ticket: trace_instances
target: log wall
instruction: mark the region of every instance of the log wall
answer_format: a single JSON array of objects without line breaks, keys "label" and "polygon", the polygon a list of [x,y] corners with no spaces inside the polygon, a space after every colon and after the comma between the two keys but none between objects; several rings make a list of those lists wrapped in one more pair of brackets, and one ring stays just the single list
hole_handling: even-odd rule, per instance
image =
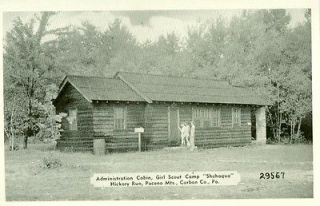
[{"label": "log wall", "polygon": [[[108,102],[110,103],[101,102],[94,104],[93,113],[93,122],[94,138],[104,138],[106,142],[106,152],[123,151],[138,150],[138,134],[134,133],[134,128],[144,126],[144,116],[145,104],[127,103],[116,103]],[[116,106],[126,107],[126,129],[120,130],[114,129],[114,107]]]},{"label": "log wall", "polygon": [[144,125],[145,129],[145,133],[143,135],[143,148],[146,150],[163,148],[167,146],[168,146],[169,142],[168,141],[168,108],[169,104],[164,104],[158,103],[160,104],[150,104],[146,105],[145,112],[145,121]]},{"label": "log wall", "polygon": [[[221,105],[207,105],[207,107],[219,107],[220,109],[221,124],[217,127],[200,128],[196,128],[195,141],[196,146],[206,148],[210,148],[224,146],[238,146],[245,145],[251,142],[251,126],[247,123],[251,123],[251,109],[249,106]],[[144,133],[145,137],[145,149],[155,149],[169,146],[168,137],[168,108],[171,104],[159,104],[146,105],[145,116],[146,120],[145,123],[146,133]],[[176,104],[179,109],[179,116],[180,122],[190,122],[192,119],[192,108],[196,108],[201,106],[194,104]],[[237,108],[241,108],[241,125],[237,126],[232,126],[232,107]]]},{"label": "log wall", "polygon": [[56,106],[55,104],[57,114],[62,113],[68,113],[68,109],[77,109],[77,130],[69,130],[69,124],[65,117],[62,120],[62,125],[61,137],[57,141],[57,148],[61,150],[76,151],[92,151],[93,141],[93,126],[92,121],[93,117],[92,110],[92,105],[74,88],[71,84],[67,83],[63,90],[61,94],[56,101]]},{"label": "log wall", "polygon": [[[199,147],[205,148],[209,148],[225,146],[240,146],[245,145],[251,142],[251,126],[247,123],[251,122],[251,112],[250,107],[246,106],[235,106],[224,105],[216,107],[220,107],[221,124],[219,127],[203,128],[196,128],[195,137],[195,145]],[[241,108],[241,126],[232,126],[232,107],[237,108]]]}]

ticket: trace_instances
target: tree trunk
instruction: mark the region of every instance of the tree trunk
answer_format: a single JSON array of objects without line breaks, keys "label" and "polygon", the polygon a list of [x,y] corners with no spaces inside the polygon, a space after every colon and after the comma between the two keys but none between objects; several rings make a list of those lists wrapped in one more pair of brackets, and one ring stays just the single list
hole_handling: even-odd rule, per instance
[{"label": "tree trunk", "polygon": [[26,134],[24,137],[23,145],[23,149],[27,149],[28,141],[28,137]]},{"label": "tree trunk", "polygon": [[32,136],[33,135],[33,131],[32,128],[28,127],[26,132],[24,136],[23,147],[23,149],[27,149],[28,143],[28,138]]},{"label": "tree trunk", "polygon": [[293,132],[293,122],[291,118],[290,123],[290,138],[289,142],[291,145],[292,139],[294,130]]},{"label": "tree trunk", "polygon": [[31,86],[31,89],[28,102],[28,127],[26,133],[25,135],[24,133],[23,149],[27,149],[28,143],[28,139],[31,135],[32,137],[33,132],[32,127],[32,120],[31,122],[32,116],[32,103],[31,98],[33,94],[32,87],[34,86]]},{"label": "tree trunk", "polygon": [[297,131],[296,136],[299,137],[300,135],[300,131],[302,119],[301,116],[299,119]]},{"label": "tree trunk", "polygon": [[272,113],[271,114],[270,110],[268,110],[267,113],[269,117],[269,120],[271,125],[273,138],[275,140],[277,136],[276,133],[275,122],[274,124],[273,118],[274,120]]},{"label": "tree trunk", "polygon": [[11,117],[11,124],[10,128],[11,132],[10,131],[11,135],[11,146],[12,152],[14,150],[15,142],[15,135],[13,129],[13,124],[12,115]]},{"label": "tree trunk", "polygon": [[5,134],[7,138],[5,139],[9,140],[9,151],[11,151],[12,147],[13,143],[12,145],[12,136],[10,132],[9,130],[8,132],[8,128],[5,127],[4,130]]},{"label": "tree trunk", "polygon": [[281,111],[277,111],[279,112],[279,118],[278,122],[279,120],[278,125],[278,142],[282,141],[281,140],[281,129],[282,115],[280,112]]},{"label": "tree trunk", "polygon": [[[15,143],[15,133],[13,129],[14,117],[15,111],[15,107],[13,106],[10,118],[10,132],[11,136],[10,134],[11,138],[11,150],[14,151]],[[13,105],[15,105],[15,96],[13,100]]]},{"label": "tree trunk", "polygon": [[295,129],[297,124],[297,120],[295,117],[293,121],[293,125],[292,138],[293,142],[291,143],[294,143],[295,137]]}]

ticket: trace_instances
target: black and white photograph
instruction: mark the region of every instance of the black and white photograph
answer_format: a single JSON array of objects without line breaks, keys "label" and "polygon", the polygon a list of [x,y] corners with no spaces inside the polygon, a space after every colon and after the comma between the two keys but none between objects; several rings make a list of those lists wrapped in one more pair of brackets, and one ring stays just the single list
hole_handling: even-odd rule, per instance
[{"label": "black and white photograph", "polygon": [[319,11],[310,7],[298,8],[250,8],[240,7],[229,9],[158,9],[60,10],[52,9],[36,10],[2,11],[2,53],[3,127],[4,202],[71,201],[160,200],[273,199],[314,199],[314,150],[313,97],[312,87],[314,74],[312,60],[320,55],[313,54],[312,31],[312,16]]}]

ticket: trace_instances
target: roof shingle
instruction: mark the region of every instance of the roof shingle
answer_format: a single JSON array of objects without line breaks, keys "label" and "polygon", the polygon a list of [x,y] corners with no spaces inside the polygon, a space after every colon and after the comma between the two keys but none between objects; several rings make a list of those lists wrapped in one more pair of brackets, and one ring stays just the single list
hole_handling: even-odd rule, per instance
[{"label": "roof shingle", "polygon": [[91,101],[94,100],[100,100],[121,101],[143,101],[145,100],[141,97],[122,81],[118,79],[101,77],[77,76],[66,76],[67,80],[78,89],[81,94]]},{"label": "roof shingle", "polygon": [[120,72],[115,76],[119,76],[132,84],[137,89],[153,101],[162,101],[185,102],[214,103],[246,104],[261,105],[267,105],[265,99],[255,93],[252,89],[232,86],[228,82],[219,80],[187,78],[181,77],[166,76],[121,72]]}]

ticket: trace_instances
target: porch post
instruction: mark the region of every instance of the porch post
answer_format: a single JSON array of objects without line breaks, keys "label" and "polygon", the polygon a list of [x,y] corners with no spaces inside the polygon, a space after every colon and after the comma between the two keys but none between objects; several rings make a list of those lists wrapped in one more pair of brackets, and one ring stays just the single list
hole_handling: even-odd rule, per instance
[{"label": "porch post", "polygon": [[256,119],[256,141],[257,143],[266,144],[266,110],[265,106],[263,106],[261,107],[256,109],[255,115]]}]

